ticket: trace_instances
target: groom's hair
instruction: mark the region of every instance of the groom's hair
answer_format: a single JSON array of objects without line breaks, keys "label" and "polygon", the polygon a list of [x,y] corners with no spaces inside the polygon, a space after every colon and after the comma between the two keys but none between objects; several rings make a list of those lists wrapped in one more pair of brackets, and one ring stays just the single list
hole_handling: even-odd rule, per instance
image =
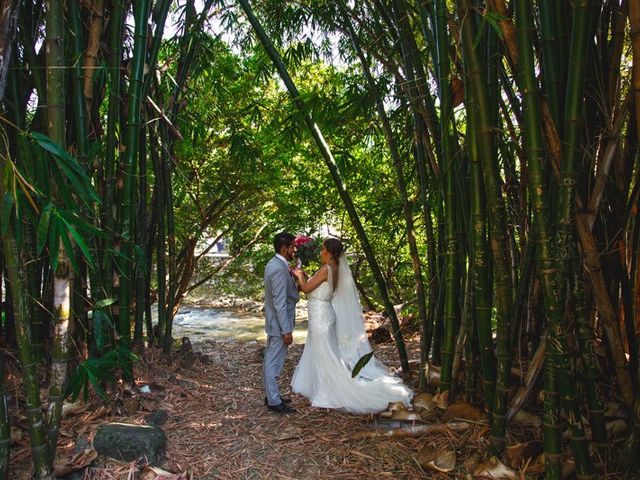
[{"label": "groom's hair", "polygon": [[295,240],[295,236],[287,232],[283,232],[276,234],[273,240],[273,245],[276,253],[279,253],[282,246],[288,246]]}]

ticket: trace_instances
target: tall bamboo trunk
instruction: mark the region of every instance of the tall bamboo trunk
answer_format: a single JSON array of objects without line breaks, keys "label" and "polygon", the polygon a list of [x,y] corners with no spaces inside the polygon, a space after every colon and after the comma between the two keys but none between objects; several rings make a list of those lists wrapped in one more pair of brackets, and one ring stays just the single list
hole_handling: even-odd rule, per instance
[{"label": "tall bamboo trunk", "polygon": [[[532,10],[529,0],[517,0],[516,23],[518,27],[518,42],[520,59],[519,66],[520,87],[522,91],[524,110],[525,129],[524,133],[529,175],[529,194],[534,220],[534,234],[537,242],[536,251],[538,262],[538,270],[541,278],[546,319],[549,327],[547,341],[547,369],[554,370],[554,373],[547,372],[547,376],[557,379],[561,399],[568,417],[577,470],[579,477],[592,475],[593,471],[587,447],[586,437],[580,420],[581,414],[577,398],[575,381],[567,358],[569,354],[566,329],[563,323],[565,304],[563,297],[558,298],[558,292],[567,290],[558,282],[566,282],[567,276],[558,281],[557,263],[566,260],[552,254],[550,220],[548,216],[549,207],[543,172],[544,145],[540,120],[540,108],[538,98],[538,88],[534,70],[534,56],[532,34]],[[574,20],[578,25],[574,25],[574,31],[580,30],[582,20],[589,20],[581,17],[580,12],[574,12]],[[575,34],[574,41],[586,43],[586,38],[580,37],[586,33],[581,31]],[[577,111],[568,111],[568,118],[576,115]],[[572,51],[572,57],[579,53]]]},{"label": "tall bamboo trunk", "polygon": [[134,14],[135,22],[134,45],[131,74],[129,82],[128,99],[128,110],[125,137],[125,153],[123,163],[123,201],[121,222],[119,226],[121,243],[121,254],[118,258],[120,274],[118,331],[121,341],[127,345],[131,345],[131,331],[130,316],[132,280],[134,269],[133,245],[135,232],[135,207],[134,200],[135,176],[138,153],[143,81],[145,63],[147,48],[147,25],[149,13],[150,0],[142,0],[134,3]]},{"label": "tall bamboo trunk", "polygon": [[470,253],[469,258],[472,265],[476,327],[482,373],[482,384],[487,408],[490,413],[493,408],[495,396],[496,362],[493,341],[491,320],[492,298],[492,289],[490,277],[490,255],[487,238],[487,225],[485,196],[481,168],[478,157],[476,134],[476,120],[477,114],[472,96],[470,93],[465,100],[469,114],[467,120],[467,155],[469,159],[470,181]]},{"label": "tall bamboo trunk", "polygon": [[628,11],[631,34],[631,39],[633,55],[632,78],[632,87],[634,96],[635,114],[636,120],[635,122],[637,138],[640,138],[640,3],[632,0],[628,2]]},{"label": "tall bamboo trunk", "polygon": [[[22,370],[26,404],[26,414],[28,419],[32,458],[35,478],[39,480],[48,480],[52,478],[52,470],[50,465],[49,450],[44,418],[42,411],[39,388],[31,342],[31,326],[30,326],[24,266],[19,264],[20,254],[12,226],[8,226],[7,230],[2,238],[8,278],[11,285],[11,290],[19,358]],[[5,195],[4,187],[0,187],[0,194]],[[0,178],[0,184],[4,185],[4,178]],[[0,171],[4,171],[4,166]]]},{"label": "tall bamboo trunk", "polygon": [[[155,239],[154,228],[146,229],[141,226],[148,224],[148,211],[146,207],[147,200],[146,196],[147,180],[145,152],[140,158],[139,212],[138,221],[138,244],[141,251],[145,251],[144,268],[136,268],[136,316],[135,343],[142,344],[142,315],[145,315],[147,322],[147,338],[149,345],[153,344],[154,338],[150,311],[151,307],[149,294],[153,245]],[[153,18],[156,28],[151,45],[149,49],[147,64],[150,72],[155,70],[159,51],[161,46],[166,21],[171,4],[171,0],[162,0],[153,8]],[[164,247],[162,247],[162,259],[158,256],[158,278],[162,273],[162,302],[157,302],[162,311],[159,317],[159,335],[165,332],[167,309],[165,309]],[[144,78],[140,101],[146,104],[148,94],[154,74],[148,74]],[[151,151],[155,148],[158,142],[150,141]],[[157,218],[156,211],[152,203],[152,217]],[[153,132],[149,129],[149,139],[153,137]],[[157,155],[157,151],[153,151],[151,155]],[[137,267],[143,267],[142,263]]]},{"label": "tall bamboo trunk", "polygon": [[92,0],[89,7],[90,11],[90,24],[87,45],[84,57],[84,66],[85,72],[83,89],[87,107],[87,111],[91,111],[91,108],[94,96],[94,74],[99,58],[100,43],[102,31],[104,7],[104,0]]},{"label": "tall bamboo trunk", "polygon": [[[429,356],[431,348],[438,298],[438,274],[437,245],[436,236],[434,232],[433,221],[431,212],[425,216],[426,248],[427,250],[427,280],[428,290],[427,313],[426,322],[422,325],[421,334],[421,362],[426,365],[429,361]],[[421,370],[420,385],[423,389],[426,385],[425,370]]]},{"label": "tall bamboo trunk", "polygon": [[247,0],[238,0],[253,27],[256,33],[280,75],[297,108],[303,113],[305,121],[315,141],[332,176],[340,196],[344,204],[362,247],[379,289],[392,327],[392,332],[398,352],[403,372],[408,375],[410,370],[405,346],[395,310],[388,293],[387,286],[372,248],[350,195],[347,190],[336,162],[319,128],[312,117],[304,107],[304,103],[281,58],[255,16]]},{"label": "tall bamboo trunk", "polygon": [[[68,2],[68,11],[69,47],[74,65],[73,74],[71,78],[72,88],[73,121],[75,137],[75,144],[78,162],[88,171],[88,157],[89,145],[88,138],[87,109],[85,103],[85,95],[83,89],[83,82],[84,78],[81,61],[83,46],[83,35],[80,8],[78,2]],[[79,270],[74,284],[73,307],[76,322],[75,335],[78,340],[78,348],[85,353],[88,342],[88,316],[89,306],[87,300],[87,264],[84,258],[80,258]],[[98,254],[95,242],[95,235],[87,239],[94,253]],[[87,217],[89,212],[85,204],[81,204],[82,216]]]},{"label": "tall bamboo trunk", "polygon": [[[0,3],[0,102],[4,97],[8,67],[11,57],[13,40],[17,21],[18,7],[19,3],[16,1],[4,1]],[[9,421],[7,400],[8,396],[5,387],[5,369],[0,361],[0,480],[6,480],[8,477],[8,472],[10,453],[10,425]],[[3,167],[4,162],[0,161],[0,167]]]},{"label": "tall bamboo trunk", "polygon": [[[166,244],[165,221],[165,202],[164,198],[165,192],[163,177],[163,170],[161,163],[160,153],[157,148],[151,148],[150,154],[155,177],[154,192],[152,199],[153,215],[155,219],[155,238],[157,282],[158,293],[157,298],[158,319],[157,320],[157,332],[152,331],[154,335],[150,335],[150,344],[154,341],[160,346],[162,345],[162,340],[165,330],[167,309],[166,308]],[[151,146],[160,145],[156,129],[150,129],[150,142]],[[149,253],[153,250],[153,245],[148,248]],[[150,237],[154,238],[153,233]]]},{"label": "tall bamboo trunk", "polygon": [[593,334],[589,322],[589,315],[586,294],[588,286],[582,275],[580,261],[576,257],[572,263],[571,282],[570,282],[573,300],[573,311],[577,326],[577,338],[581,356],[581,364],[583,371],[583,380],[591,427],[593,445],[603,451],[607,444],[607,437],[605,425],[604,408],[598,380],[598,369],[594,347]]},{"label": "tall bamboo trunk", "polygon": [[457,233],[456,228],[457,207],[458,199],[456,193],[456,172],[452,147],[453,137],[452,129],[454,120],[451,94],[449,52],[449,42],[447,30],[448,18],[448,13],[445,0],[436,0],[435,7],[437,58],[434,62],[437,68],[440,97],[440,119],[441,159],[440,163],[445,180],[444,204],[445,214],[445,244],[444,248],[445,260],[444,282],[445,288],[444,325],[444,334],[442,348],[442,363],[440,387],[440,393],[448,391],[451,387],[454,350],[456,330],[460,322],[459,302],[458,298],[460,287]]},{"label": "tall bamboo trunk", "polygon": [[556,125],[562,125],[563,117],[564,113],[561,109],[564,83],[562,76],[562,63],[560,59],[564,45],[561,44],[559,19],[557,17],[556,0],[538,0],[539,8],[541,19],[540,23],[541,35],[541,55],[543,75],[543,86],[548,97],[551,114]]},{"label": "tall bamboo trunk", "polygon": [[[152,43],[149,49],[148,59],[149,71],[152,72],[156,68],[157,58],[161,45],[166,21],[172,1],[170,0],[160,0],[153,9],[153,19],[156,26]],[[147,75],[144,79],[142,94],[142,100],[145,101],[154,75]]]},{"label": "tall bamboo trunk", "polygon": [[[9,222],[2,238],[3,250],[8,281],[10,286],[10,291],[15,322],[15,328],[19,359],[23,376],[23,385],[26,403],[26,413],[28,422],[32,459],[34,467],[34,477],[38,480],[49,480],[53,477],[49,459],[46,426],[41,406],[40,392],[33,352],[26,277],[26,267],[19,263],[22,256],[15,236],[13,224]],[[11,169],[6,167],[9,160],[7,146],[3,141],[0,145],[0,197],[4,198],[8,181],[6,174]],[[0,127],[0,137],[5,138],[4,129]]]},{"label": "tall bamboo trunk", "polygon": [[[15,162],[21,168],[28,169],[32,155],[27,141],[24,135],[19,134],[17,130],[25,128],[25,117],[26,103],[20,97],[20,84],[19,73],[15,70],[10,70],[8,74],[7,100],[5,104],[9,119],[17,128],[12,128],[7,131],[11,145],[15,152]],[[39,259],[36,253],[35,238],[33,224],[23,211],[22,223],[24,243],[21,252],[24,257],[22,262],[26,264],[28,284],[27,288],[33,298],[41,298],[42,284],[40,277],[46,259]],[[43,361],[46,352],[45,343],[49,322],[49,312],[41,303],[30,301],[31,320],[31,328],[33,352],[36,361]],[[14,54],[14,63],[18,60]]]},{"label": "tall bamboo trunk", "polygon": [[491,116],[488,96],[485,86],[486,75],[484,66],[476,47],[476,29],[473,19],[475,14],[471,6],[470,0],[457,0],[458,19],[462,26],[461,35],[465,69],[477,111],[477,134],[479,158],[482,167],[489,214],[491,219],[490,230],[491,249],[493,253],[497,328],[497,374],[492,429],[492,444],[494,449],[500,451],[505,447],[506,413],[511,364],[510,331],[511,295],[512,287],[510,281],[510,264],[507,255],[509,248],[507,235],[506,216],[498,164],[492,153],[495,127],[490,121]]},{"label": "tall bamboo trunk", "polygon": [[[119,126],[120,111],[121,79],[122,34],[126,8],[124,0],[114,0],[111,8],[109,40],[109,84],[107,130],[103,185],[103,203],[106,207],[103,212],[102,219],[102,228],[107,231],[113,231],[116,214],[115,193],[116,182],[115,177],[116,166],[120,160],[119,145],[122,141],[122,132]],[[105,281],[105,293],[108,297],[113,293],[115,280],[114,267],[111,256],[105,254],[102,265],[102,277]],[[105,249],[110,247],[105,245]]]},{"label": "tall bamboo trunk", "polygon": [[[167,231],[169,287],[167,299],[166,314],[166,320],[164,334],[163,350],[165,354],[169,354],[172,346],[172,328],[173,324],[176,286],[176,267],[175,236],[175,226],[173,206],[173,190],[171,170],[169,154],[166,149],[162,149],[161,156],[161,167],[163,172],[162,176],[165,190],[165,203],[166,223]],[[168,136],[167,127],[160,125],[164,144],[168,144]]]},{"label": "tall bamboo trunk", "polygon": [[136,224],[140,227],[136,229],[136,263],[134,275],[135,275],[135,314],[134,333],[133,344],[140,348],[144,347],[143,338],[143,321],[147,298],[145,294],[146,280],[146,273],[151,265],[150,259],[139,252],[144,252],[147,241],[148,231],[144,226],[147,224],[147,206],[148,202],[147,193],[148,188],[147,171],[147,133],[148,127],[144,126],[140,129],[139,140],[139,177],[137,201],[137,211]]},{"label": "tall bamboo trunk", "polygon": [[[55,454],[65,386],[67,377],[68,353],[68,342],[70,323],[72,280],[72,274],[69,256],[73,254],[65,249],[65,243],[61,237],[58,241],[58,263],[54,273],[53,291],[54,330],[51,357],[51,370],[49,390],[48,427],[49,451],[52,463]],[[46,86],[47,90],[47,131],[51,139],[64,149],[66,141],[65,121],[64,40],[64,0],[51,0],[47,2],[46,25],[46,37],[45,41],[47,56]],[[52,194],[54,201],[59,200],[56,183],[52,183]]]},{"label": "tall bamboo trunk", "polygon": [[6,480],[8,473],[8,467],[10,455],[10,426],[8,413],[7,394],[5,388],[5,374],[3,365],[0,363],[0,480]]}]

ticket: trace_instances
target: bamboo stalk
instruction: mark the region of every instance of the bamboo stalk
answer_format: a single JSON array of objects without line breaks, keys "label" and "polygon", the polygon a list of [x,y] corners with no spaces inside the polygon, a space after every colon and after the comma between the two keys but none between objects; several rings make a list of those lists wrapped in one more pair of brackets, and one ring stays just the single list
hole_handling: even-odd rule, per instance
[{"label": "bamboo stalk", "polygon": [[470,251],[469,258],[472,267],[474,294],[475,318],[482,373],[482,386],[488,412],[492,411],[495,397],[496,361],[493,343],[491,319],[492,301],[492,287],[490,279],[490,255],[487,238],[487,224],[485,195],[481,167],[479,162],[476,132],[477,114],[475,104],[470,89],[467,84],[465,103],[468,112],[466,137],[467,155],[469,159],[470,197],[469,247]]},{"label": "bamboo stalk", "polygon": [[[26,286],[26,267],[18,262],[22,258],[16,238],[12,221],[7,225],[5,233],[1,237],[7,275],[13,307],[18,354],[23,376],[23,385],[26,403],[26,412],[30,435],[31,452],[34,469],[34,477],[39,480],[50,480],[52,476],[44,418],[41,406],[39,387],[33,352],[28,298]],[[5,168],[10,161],[5,129],[0,126],[0,197],[4,197],[8,180],[6,176],[10,168]]]},{"label": "bamboo stalk", "polygon": [[456,168],[453,162],[452,133],[453,112],[450,81],[449,42],[447,31],[448,15],[445,0],[435,0],[435,12],[437,58],[433,58],[438,72],[440,99],[440,118],[441,158],[440,163],[445,176],[444,208],[445,212],[445,272],[444,276],[445,288],[444,329],[440,393],[450,390],[453,379],[452,375],[456,329],[460,322],[460,316],[458,298],[460,281],[459,276],[457,231],[456,233],[457,198],[455,184]]},{"label": "bamboo stalk", "polygon": [[385,438],[393,438],[420,437],[427,434],[454,432],[460,432],[465,431],[471,428],[471,424],[464,422],[449,422],[451,423],[429,424],[424,424],[408,425],[404,427],[395,429],[380,429],[360,431],[352,434],[350,438],[354,440]]},{"label": "bamboo stalk", "polygon": [[8,478],[10,451],[10,426],[8,413],[7,396],[5,388],[5,375],[3,366],[0,362],[0,480],[5,480]]},{"label": "bamboo stalk", "polygon": [[[106,146],[104,170],[103,204],[115,206],[115,189],[116,183],[115,178],[116,166],[119,162],[120,154],[121,130],[119,124],[120,112],[121,78],[122,34],[126,8],[123,0],[114,0],[111,7],[109,41],[109,87]],[[113,279],[111,282],[107,281],[104,286],[106,296],[110,296],[113,292],[117,277],[114,273],[114,267],[111,256],[105,255],[103,260],[101,277],[105,279]],[[102,228],[108,231],[113,231],[116,214],[116,208],[104,208],[102,219]],[[115,248],[119,247],[117,238]]]},{"label": "bamboo stalk", "polygon": [[[142,98],[147,98],[147,94],[151,83],[151,79],[154,78],[154,71],[156,67],[158,54],[161,46],[165,25],[171,3],[171,0],[161,0],[153,9],[153,18],[156,25],[152,43],[149,49],[148,62],[149,69],[149,74],[145,77],[142,92]],[[164,118],[167,118],[162,111],[161,114]]]},{"label": "bamboo stalk", "polygon": [[[158,295],[157,306],[158,310],[157,331],[155,341],[161,346],[166,326],[167,317],[166,300],[166,247],[165,210],[166,204],[164,197],[166,190],[164,187],[164,171],[161,165],[161,159],[157,148],[152,148],[150,152],[153,166],[155,181],[154,189],[155,207],[154,211],[155,215],[157,228],[156,243],[156,263]],[[150,129],[150,139],[152,145],[159,145],[157,133]]]},{"label": "bamboo stalk", "polygon": [[[534,57],[532,35],[532,10],[529,0],[518,0],[516,11],[518,30],[518,44],[521,61],[519,65],[522,92],[524,100],[525,138],[529,168],[529,189],[534,215],[534,223],[537,246],[538,269],[542,283],[546,319],[548,323],[547,346],[548,368],[553,370],[568,419],[572,438],[572,446],[576,460],[576,468],[579,476],[589,476],[594,473],[587,449],[586,438],[582,427],[574,377],[569,360],[570,354],[566,328],[563,324],[565,306],[568,254],[571,250],[573,191],[570,187],[575,180],[572,152],[566,152],[562,172],[566,182],[560,184],[561,198],[556,223],[557,241],[555,258],[552,253],[550,220],[546,214],[549,208],[542,165],[544,150],[537,88],[534,70]],[[576,108],[567,107],[566,118],[570,120],[566,133],[575,139],[579,100],[582,96],[582,87],[577,77],[583,74],[583,67],[586,55],[588,8],[588,3],[575,2],[570,79],[569,104]]]},{"label": "bamboo stalk", "polygon": [[[148,126],[145,124],[141,126],[139,137],[139,152],[138,161],[139,179],[137,197],[137,209],[136,224],[140,227],[136,229],[136,248],[142,252],[147,242],[148,230],[143,226],[147,224],[148,187],[147,166],[147,134]],[[145,289],[146,285],[145,280],[147,270],[151,268],[151,262],[149,258],[144,255],[141,259],[138,255],[134,272],[135,280],[134,284],[135,292],[135,310],[134,333],[133,344],[140,348],[144,347],[143,338],[143,321],[147,298],[145,294]]]},{"label": "bamboo stalk", "polygon": [[506,221],[506,215],[499,171],[492,147],[495,128],[490,122],[490,109],[485,83],[486,73],[482,62],[475,46],[476,31],[474,23],[474,11],[469,0],[457,0],[458,19],[462,27],[461,34],[466,72],[477,111],[477,136],[479,156],[482,169],[489,213],[492,219],[490,236],[495,272],[494,276],[496,305],[498,345],[497,352],[498,366],[492,428],[492,447],[500,452],[505,446],[506,413],[511,364],[510,332],[511,292],[509,262],[507,256],[508,248]]},{"label": "bamboo stalk", "polygon": [[556,125],[562,125],[563,121],[563,113],[561,107],[561,101],[564,84],[562,73],[563,68],[560,59],[563,47],[560,37],[556,5],[558,2],[554,0],[539,0],[541,42],[542,46],[541,50],[543,86],[548,97],[552,118]]},{"label": "bamboo stalk", "polygon": [[[543,435],[544,456],[545,468],[545,480],[558,480],[562,479],[562,472],[561,428],[557,386],[556,369],[551,355],[546,355],[544,362],[544,392]],[[547,345],[544,350],[548,350],[548,345],[549,339],[547,335],[545,342]]]},{"label": "bamboo stalk", "polygon": [[545,361],[546,338],[546,334],[544,334],[530,362],[524,379],[523,386],[518,389],[518,390],[512,398],[507,413],[507,422],[510,422],[524,404],[525,400],[532,391],[543,368]]},{"label": "bamboo stalk", "polygon": [[[73,120],[77,158],[81,166],[89,172],[88,157],[89,150],[86,100],[83,91],[83,73],[81,61],[83,45],[82,41],[83,36],[79,2],[68,2],[68,27],[70,48],[74,65],[71,83],[73,114]],[[89,309],[87,301],[87,264],[83,257],[78,259],[79,265],[72,302],[76,321],[76,331],[81,350],[86,350],[89,329],[87,313]],[[90,247],[99,259],[100,255],[96,246],[95,236],[91,235],[87,240]],[[94,288],[101,282],[96,279],[97,275],[92,274],[91,284]],[[86,205],[82,205],[81,210],[84,218],[88,213]]]},{"label": "bamboo stalk", "polygon": [[149,14],[150,0],[141,0],[134,3],[135,28],[133,57],[129,87],[128,111],[125,135],[125,153],[123,161],[123,196],[122,217],[119,226],[119,231],[121,242],[121,253],[118,257],[118,264],[120,272],[118,333],[122,342],[126,345],[131,345],[131,336],[130,313],[133,273],[134,269],[133,248],[135,229],[135,208],[133,200],[134,195],[136,164],[138,157],[138,145],[141,119],[142,94],[144,67],[147,49],[147,23]]},{"label": "bamboo stalk", "polygon": [[580,349],[584,385],[591,429],[593,444],[603,452],[607,444],[607,434],[605,426],[604,411],[598,380],[597,360],[594,349],[593,334],[589,324],[588,311],[586,296],[587,283],[583,280],[578,259],[574,259],[571,274],[571,286],[573,301],[573,308],[577,326],[577,338]]},{"label": "bamboo stalk", "polygon": [[87,46],[84,57],[84,94],[86,101],[87,111],[90,111],[93,100],[93,92],[94,80],[93,76],[98,62],[98,56],[100,48],[100,42],[102,30],[104,6],[104,0],[92,0],[89,7],[91,19],[87,41]]},{"label": "bamboo stalk", "polygon": [[[58,264],[54,273],[53,288],[54,331],[51,357],[49,393],[49,405],[47,419],[49,452],[52,466],[55,454],[62,411],[62,404],[67,376],[69,330],[71,322],[71,293],[73,289],[71,265],[69,256],[75,254],[66,250],[62,237],[57,241],[58,255]],[[66,141],[65,114],[64,1],[60,0],[51,0],[47,2],[46,23],[46,47],[47,129],[49,137],[64,149]],[[53,180],[51,187],[53,202],[61,200],[57,185]],[[66,235],[65,231],[59,235]]]},{"label": "bamboo stalk", "polygon": [[473,396],[474,386],[473,351],[471,339],[473,331],[472,324],[474,305],[472,263],[464,276],[464,297],[461,315],[461,319],[458,333],[455,341],[454,356],[452,364],[451,375],[452,380],[450,388],[451,393],[447,396],[454,400],[456,393],[456,385],[461,370],[463,353],[465,358],[465,378],[466,382],[465,391],[465,397]]},{"label": "bamboo stalk", "polygon": [[[172,344],[172,329],[174,313],[174,308],[176,284],[176,267],[175,244],[175,228],[173,202],[173,195],[172,180],[169,155],[167,150],[163,148],[161,152],[161,167],[163,170],[163,177],[166,194],[165,198],[166,204],[165,208],[167,224],[167,237],[168,249],[169,271],[169,290],[167,300],[167,311],[164,335],[163,349],[166,355],[170,353]],[[164,144],[168,143],[167,128],[162,125],[160,127]]]},{"label": "bamboo stalk", "polygon": [[633,55],[632,74],[632,89],[634,97],[635,112],[636,122],[635,121],[637,138],[640,138],[640,3],[636,1],[628,1],[628,14],[629,18],[631,42]]}]

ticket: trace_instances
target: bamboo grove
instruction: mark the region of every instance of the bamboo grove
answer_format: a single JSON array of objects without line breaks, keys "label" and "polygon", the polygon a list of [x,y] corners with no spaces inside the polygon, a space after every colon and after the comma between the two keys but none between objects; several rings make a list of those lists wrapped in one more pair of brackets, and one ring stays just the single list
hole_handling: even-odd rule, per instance
[{"label": "bamboo grove", "polygon": [[[562,478],[563,439],[567,437],[578,478],[593,478],[610,452],[606,444],[614,440],[605,428],[605,403],[621,399],[629,416],[624,455],[612,460],[628,471],[637,469],[639,405],[637,332],[638,328],[637,202],[638,134],[638,6],[631,1],[443,1],[372,0],[349,3],[310,2],[302,6],[262,9],[278,37],[313,19],[323,31],[341,37],[342,55],[360,69],[370,95],[396,177],[400,205],[397,221],[403,223],[414,273],[417,317],[422,326],[421,387],[429,362],[442,366],[438,393],[450,402],[461,379],[458,358],[465,358],[464,396],[482,405],[491,413],[490,445],[495,453],[505,452],[508,423],[528,398],[543,392],[545,469],[547,478]],[[299,109],[306,114],[303,100],[246,0],[239,1]],[[365,233],[353,228],[367,257],[374,257]],[[341,195],[353,224],[359,221],[350,198]],[[340,192],[344,181],[328,160],[327,165]],[[325,160],[331,155],[325,142],[316,141]],[[522,365],[521,379],[512,378],[514,365]],[[395,331],[401,359],[405,350]],[[309,116],[305,120],[313,132],[316,126]]]},{"label": "bamboo grove", "polygon": [[[173,317],[185,295],[217,274],[199,272],[199,262],[221,237],[233,239],[234,256],[260,261],[256,248],[279,229],[313,225],[322,208],[343,219],[340,234],[353,239],[354,254],[368,264],[359,277],[364,300],[387,311],[404,374],[421,390],[432,390],[426,374],[434,365],[440,367],[439,398],[446,403],[462,397],[489,412],[491,454],[504,455],[512,419],[522,408],[541,412],[546,478],[561,478],[564,458],[574,458],[577,478],[596,478],[604,471],[637,472],[640,449],[640,349],[640,276],[638,204],[640,192],[640,3],[634,0],[412,0],[300,1],[2,0],[0,4],[0,178],[3,290],[2,339],[20,362],[35,478],[51,479],[63,399],[91,389],[108,399],[104,386],[117,375],[130,380],[137,350],[154,344],[171,355]],[[412,373],[394,303],[407,303],[420,338],[420,368]],[[0,479],[9,478],[9,422],[4,367],[0,363]],[[621,403],[628,429],[618,437],[607,429],[607,407]],[[202,153],[213,141],[222,153],[214,160]],[[233,38],[233,48],[220,46],[223,34]],[[320,70],[328,59],[337,60],[335,70]],[[206,231],[217,233],[199,252]],[[294,209],[305,198],[312,206]],[[339,93],[320,92],[327,84]],[[44,367],[49,383],[40,384]]]}]

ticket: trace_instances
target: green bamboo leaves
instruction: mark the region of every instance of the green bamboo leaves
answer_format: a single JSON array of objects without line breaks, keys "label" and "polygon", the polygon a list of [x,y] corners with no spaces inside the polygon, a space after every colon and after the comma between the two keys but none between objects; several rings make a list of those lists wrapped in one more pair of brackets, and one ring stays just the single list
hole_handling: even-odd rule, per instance
[{"label": "green bamboo leaves", "polygon": [[99,203],[100,199],[92,185],[90,179],[83,168],[74,157],[70,155],[67,151],[45,134],[38,132],[31,132],[31,136],[37,143],[42,148],[51,154],[56,166],[59,170],[59,174],[70,182],[72,188],[70,192],[64,187],[64,183],[60,186],[65,192],[65,196],[72,192],[76,195],[89,206],[95,202]]},{"label": "green bamboo leaves", "polygon": [[69,380],[66,391],[66,396],[70,396],[72,401],[75,401],[81,392],[83,392],[83,401],[87,402],[91,388],[104,401],[108,401],[108,396],[103,387],[104,382],[112,384],[117,381],[117,371],[125,369],[124,375],[131,377],[133,363],[140,359],[130,349],[125,346],[121,345],[105,353],[102,357],[88,359],[81,363],[76,371]]},{"label": "green bamboo leaves", "polygon": [[52,268],[57,268],[58,262],[58,242],[62,241],[69,257],[72,265],[77,272],[78,265],[74,257],[74,251],[71,239],[76,243],[89,265],[93,268],[94,264],[93,257],[83,234],[104,237],[108,236],[96,227],[80,218],[75,211],[55,207],[50,201],[43,209],[37,227],[37,252],[40,256],[48,244]]}]

